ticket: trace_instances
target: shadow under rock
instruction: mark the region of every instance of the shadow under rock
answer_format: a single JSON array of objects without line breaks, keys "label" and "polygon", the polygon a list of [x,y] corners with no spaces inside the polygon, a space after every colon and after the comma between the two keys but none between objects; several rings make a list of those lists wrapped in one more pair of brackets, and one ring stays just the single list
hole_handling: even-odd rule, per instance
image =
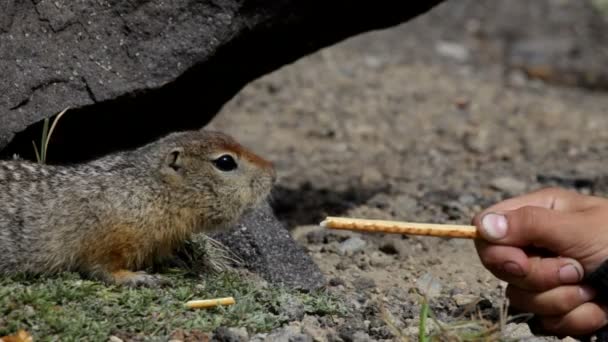
[{"label": "shadow under rock", "polygon": [[377,194],[389,191],[389,185],[371,188],[357,187],[350,187],[344,191],[337,191],[325,188],[314,188],[311,183],[306,182],[295,188],[289,188],[282,186],[277,186],[273,191],[270,203],[277,218],[289,228],[301,225],[317,224],[323,220],[326,216],[338,216],[351,209],[365,203]]}]

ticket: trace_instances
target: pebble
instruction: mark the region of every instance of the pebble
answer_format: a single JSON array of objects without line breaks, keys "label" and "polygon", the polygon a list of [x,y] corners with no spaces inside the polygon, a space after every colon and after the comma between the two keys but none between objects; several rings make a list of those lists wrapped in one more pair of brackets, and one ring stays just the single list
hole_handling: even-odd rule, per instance
[{"label": "pebble", "polygon": [[363,169],[361,178],[362,186],[365,187],[371,187],[380,184],[385,181],[385,178],[380,171],[378,171],[377,167],[369,167]]},{"label": "pebble", "polygon": [[287,341],[292,342],[313,342],[313,338],[309,335],[302,333],[302,330],[300,326],[295,324],[293,324],[285,327],[281,328],[270,334],[263,340],[266,342],[283,342]]},{"label": "pebble", "polygon": [[397,212],[408,213],[412,212],[416,209],[418,205],[418,201],[412,197],[408,195],[399,195],[393,199],[392,206]]},{"label": "pebble", "polygon": [[329,280],[329,284],[330,286],[334,286],[345,285],[345,281],[341,278],[337,277],[334,277]]},{"label": "pebble", "polygon": [[453,59],[459,62],[466,62],[469,58],[469,50],[463,45],[458,43],[445,41],[439,41],[435,46],[435,51],[440,55],[449,58]]},{"label": "pebble", "polygon": [[350,238],[340,243],[338,247],[338,251],[340,255],[352,255],[364,249],[366,245],[366,241],[359,237],[355,236]]},{"label": "pebble", "polygon": [[388,195],[384,193],[379,193],[374,196],[368,200],[366,204],[369,206],[374,207],[380,209],[388,209],[393,199]]},{"label": "pebble", "polygon": [[301,320],[304,316],[305,312],[305,308],[304,304],[295,297],[287,294],[280,297],[279,300],[280,305],[278,309],[280,313],[286,317],[288,321],[297,321]]},{"label": "pebble", "polygon": [[393,259],[385,254],[381,252],[377,251],[375,251],[371,253],[370,260],[370,264],[375,267],[383,268],[392,263]]},{"label": "pebble", "polygon": [[384,62],[380,57],[372,55],[367,55],[365,56],[364,56],[363,60],[366,66],[370,68],[375,69],[382,67],[385,63]]},{"label": "pebble", "polygon": [[245,327],[237,328],[233,327],[229,328],[225,327],[218,327],[214,332],[211,341],[214,342],[244,342],[249,341],[249,335]]},{"label": "pebble", "polygon": [[476,197],[474,195],[465,193],[465,194],[460,195],[458,198],[458,202],[466,206],[470,206],[476,203],[477,201]]},{"label": "pebble", "polygon": [[343,271],[349,269],[349,268],[351,265],[350,263],[345,260],[341,260],[343,261],[338,262],[335,267],[337,271]]},{"label": "pebble", "polygon": [[371,342],[372,340],[370,336],[366,332],[362,331],[358,331],[353,334],[352,339],[353,342]]},{"label": "pebble", "polygon": [[24,308],[24,313],[26,316],[27,317],[32,317],[36,315],[36,311],[33,307],[29,305],[25,305]]},{"label": "pebble", "polygon": [[569,336],[566,337],[560,340],[563,342],[578,342],[578,340],[573,338]]},{"label": "pebble", "polygon": [[473,303],[479,299],[479,297],[475,295],[467,294],[456,294],[452,296],[452,297],[458,306],[465,306],[470,304]]},{"label": "pebble", "polygon": [[363,254],[359,256],[356,261],[356,264],[359,269],[364,270],[364,271],[369,269],[371,264],[371,258],[367,254]]},{"label": "pebble", "polygon": [[430,298],[438,297],[441,293],[442,289],[442,285],[440,281],[430,273],[426,273],[420,277],[416,281],[416,286],[420,292]]},{"label": "pebble", "polygon": [[504,177],[500,177],[493,179],[490,183],[491,187],[497,190],[502,191],[510,195],[520,194],[524,192],[528,185],[524,182],[511,177],[506,176]]},{"label": "pebble", "polygon": [[508,323],[504,328],[503,332],[503,336],[507,337],[509,339],[518,340],[522,340],[534,342],[547,341],[540,337],[534,337],[534,335],[529,328],[528,324],[524,323]]},{"label": "pebble", "polygon": [[252,336],[249,342],[264,342],[268,336],[268,334],[266,333],[259,333],[253,336]]},{"label": "pebble", "polygon": [[488,129],[480,128],[474,133],[469,133],[465,135],[464,140],[464,145],[469,151],[481,154],[489,152],[493,147],[493,142],[490,136],[490,133]]},{"label": "pebble", "polygon": [[303,334],[308,335],[312,337],[313,341],[318,342],[324,342],[328,341],[327,334],[326,330],[321,328],[319,322],[317,318],[313,316],[305,316],[301,323],[301,330]]},{"label": "pebble", "polygon": [[354,280],[353,281],[353,285],[359,290],[363,290],[373,288],[377,287],[375,282],[372,278],[364,277],[360,277]]}]

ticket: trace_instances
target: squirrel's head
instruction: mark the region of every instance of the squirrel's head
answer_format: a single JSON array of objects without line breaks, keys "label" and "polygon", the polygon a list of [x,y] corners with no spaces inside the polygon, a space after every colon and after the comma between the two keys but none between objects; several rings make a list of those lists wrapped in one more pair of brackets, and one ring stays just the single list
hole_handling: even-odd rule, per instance
[{"label": "squirrel's head", "polygon": [[175,198],[181,198],[186,206],[196,206],[206,224],[219,225],[235,221],[244,211],[257,205],[268,196],[276,177],[272,164],[243,147],[229,136],[218,132],[204,131],[174,133],[162,139],[158,145],[162,147],[158,172],[162,181],[176,194]]}]

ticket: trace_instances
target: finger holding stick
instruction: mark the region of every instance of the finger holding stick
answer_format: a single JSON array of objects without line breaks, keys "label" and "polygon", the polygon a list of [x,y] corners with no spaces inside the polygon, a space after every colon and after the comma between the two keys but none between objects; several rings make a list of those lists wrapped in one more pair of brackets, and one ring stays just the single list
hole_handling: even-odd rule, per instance
[{"label": "finger holding stick", "polygon": [[340,217],[328,217],[319,224],[326,228],[350,230],[369,232],[376,232],[391,233],[409,235],[417,235],[443,237],[460,238],[475,239],[479,237],[476,226],[464,225],[438,224],[424,223],[417,223],[396,221],[376,220],[361,219]]}]

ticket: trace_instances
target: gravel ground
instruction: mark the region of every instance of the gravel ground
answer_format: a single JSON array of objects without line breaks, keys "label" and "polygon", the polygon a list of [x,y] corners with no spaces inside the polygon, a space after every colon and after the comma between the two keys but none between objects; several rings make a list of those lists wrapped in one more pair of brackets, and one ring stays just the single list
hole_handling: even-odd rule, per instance
[{"label": "gravel ground", "polygon": [[[328,278],[331,291],[343,297],[354,313],[341,318],[307,316],[266,337],[280,341],[295,334],[306,339],[342,341],[398,340],[398,335],[416,337],[421,300],[418,292],[426,293],[435,316],[442,321],[452,321],[472,306],[490,320],[499,320],[502,304],[502,285],[481,267],[471,241],[327,231],[315,226],[326,214],[440,223],[469,223],[473,214],[498,200],[549,185],[567,186],[582,192],[605,195],[608,190],[604,163],[608,154],[608,98],[602,91],[606,85],[601,68],[606,59],[606,24],[602,14],[586,1],[462,1],[450,1],[416,20],[393,29],[363,35],[317,53],[253,82],[228,104],[210,126],[226,132],[275,162],[280,176],[273,204],[277,215],[288,224],[295,238],[305,246]],[[520,339],[531,334],[526,324],[510,324],[507,335]]]}]

